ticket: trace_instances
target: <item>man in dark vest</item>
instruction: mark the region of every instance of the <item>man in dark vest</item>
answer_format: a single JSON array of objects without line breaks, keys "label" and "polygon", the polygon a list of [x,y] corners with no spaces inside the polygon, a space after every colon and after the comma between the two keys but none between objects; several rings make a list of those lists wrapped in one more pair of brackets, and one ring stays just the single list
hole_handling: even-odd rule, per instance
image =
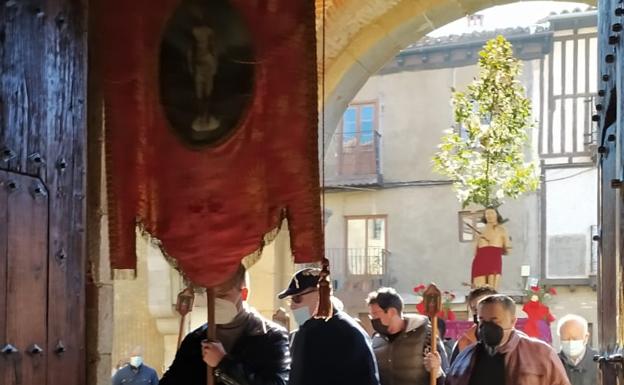
[{"label": "man in dark vest", "polygon": [[435,373],[438,385],[444,384],[445,374],[448,364],[444,346],[438,337],[437,342],[437,353],[430,353],[431,327],[428,317],[421,315],[403,314],[403,301],[400,295],[392,288],[381,288],[369,294],[367,301],[372,325],[376,332],[373,338],[373,348],[377,359],[380,375],[381,385],[428,385],[430,380],[430,372]]}]

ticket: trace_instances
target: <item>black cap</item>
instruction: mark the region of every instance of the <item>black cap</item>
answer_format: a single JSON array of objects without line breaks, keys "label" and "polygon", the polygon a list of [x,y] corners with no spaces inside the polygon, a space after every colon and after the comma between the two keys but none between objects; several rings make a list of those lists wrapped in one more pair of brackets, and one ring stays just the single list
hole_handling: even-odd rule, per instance
[{"label": "black cap", "polygon": [[320,276],[321,269],[317,268],[306,268],[301,270],[300,270],[294,274],[287,289],[284,290],[278,294],[278,298],[281,299],[295,295],[299,294],[309,289],[317,287]]}]

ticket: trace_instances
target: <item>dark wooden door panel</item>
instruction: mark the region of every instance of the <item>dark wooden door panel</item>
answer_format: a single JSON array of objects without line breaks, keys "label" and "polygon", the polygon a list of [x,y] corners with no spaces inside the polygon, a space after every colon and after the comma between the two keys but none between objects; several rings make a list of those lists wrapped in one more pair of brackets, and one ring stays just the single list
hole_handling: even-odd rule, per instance
[{"label": "dark wooden door panel", "polygon": [[[7,172],[0,170],[0,350],[7,344],[6,327],[6,307],[7,289],[6,285],[7,281],[7,204],[7,180],[8,182]],[[0,356],[0,385],[4,385],[6,381],[5,373],[9,371],[8,361],[6,357]]]},{"label": "dark wooden door panel", "polygon": [[10,355],[9,379],[5,385],[32,384],[46,384],[46,362],[47,334],[46,330],[47,294],[48,214],[48,192],[38,178],[8,173],[10,183],[14,183],[15,187],[8,192],[7,203],[7,260],[6,339],[20,351]]},{"label": "dark wooden door panel", "polygon": [[[24,336],[20,343],[29,344],[36,343],[45,351],[42,360],[20,352],[23,367],[30,370],[19,379],[23,385],[85,385],[85,379],[85,234],[85,173],[87,62],[87,0],[22,0],[1,2],[0,9],[0,158],[0,169],[38,178],[48,189],[49,212],[45,232],[33,224],[30,232],[16,237],[27,239],[33,255],[41,240],[40,235],[45,234],[47,250],[40,250],[46,262],[39,275],[25,272],[40,267],[33,262],[9,261],[9,271],[3,271],[2,230],[7,224],[1,211],[6,205],[0,192],[0,281],[1,298],[8,281],[11,290],[17,290],[17,296],[7,303],[0,299],[0,319],[8,307],[25,317],[22,328],[26,330],[38,322],[48,328],[43,335]],[[43,313],[28,308],[30,301],[49,298],[48,307]],[[7,375],[7,366],[0,366],[0,385],[11,385],[17,380]],[[3,332],[16,326],[15,322],[5,325],[0,322]],[[23,226],[31,219],[13,218]],[[65,352],[55,350],[60,341],[65,348]],[[28,290],[16,289],[20,285],[30,285]],[[46,285],[46,292],[41,294],[40,284]],[[19,302],[27,300],[20,308],[15,309]],[[0,365],[6,365],[0,354]],[[43,340],[44,346],[33,340]],[[25,212],[29,217],[36,213]],[[7,149],[10,156],[3,156]]]},{"label": "dark wooden door panel", "polygon": [[615,178],[615,147],[614,143],[608,143],[609,151],[602,159],[601,164],[601,248],[599,266],[599,289],[598,293],[599,337],[601,347],[614,346],[617,342],[617,317],[618,312],[617,301],[617,271],[616,248],[616,200],[618,196],[617,191],[611,185],[611,180]]}]

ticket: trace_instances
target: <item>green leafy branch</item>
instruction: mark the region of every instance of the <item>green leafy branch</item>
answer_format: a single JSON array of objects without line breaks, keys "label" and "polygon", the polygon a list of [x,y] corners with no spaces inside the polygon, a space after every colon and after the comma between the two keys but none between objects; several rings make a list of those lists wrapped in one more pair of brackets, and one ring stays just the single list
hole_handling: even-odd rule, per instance
[{"label": "green leafy branch", "polygon": [[434,170],[454,180],[454,188],[463,207],[473,203],[487,207],[500,205],[505,197],[516,198],[523,193],[537,190],[539,180],[536,175],[537,165],[525,162],[524,153],[528,139],[528,132],[533,126],[530,101],[525,96],[525,89],[517,79],[520,72],[520,62],[514,57],[511,44],[501,35],[487,42],[479,56],[479,76],[467,88],[465,92],[453,91],[452,99],[455,129],[449,131],[442,137],[439,150],[433,158]]}]

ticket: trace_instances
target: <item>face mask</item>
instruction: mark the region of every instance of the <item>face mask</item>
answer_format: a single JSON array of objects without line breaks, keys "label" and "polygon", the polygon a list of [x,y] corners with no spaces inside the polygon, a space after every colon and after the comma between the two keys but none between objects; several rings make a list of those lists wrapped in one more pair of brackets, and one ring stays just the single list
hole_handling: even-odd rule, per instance
[{"label": "face mask", "polygon": [[384,335],[390,335],[390,334],[388,330],[388,326],[382,324],[381,320],[378,318],[374,318],[376,319],[371,319],[371,322],[374,330],[378,332],[379,334]]},{"label": "face mask", "polygon": [[130,361],[129,362],[131,366],[137,368],[141,365],[143,361],[141,356],[132,356],[134,357],[130,357]]},{"label": "face mask", "polygon": [[231,302],[227,300],[220,298],[215,298],[215,324],[228,324],[237,316],[239,312],[235,305]]},{"label": "face mask", "polygon": [[567,341],[561,341],[561,346],[563,353],[567,356],[571,358],[579,358],[584,351],[585,345],[583,340],[569,340]]},{"label": "face mask", "polygon": [[301,327],[307,320],[311,318],[311,313],[308,306],[304,306],[299,308],[292,310],[293,315],[297,324]]},{"label": "face mask", "polygon": [[493,349],[497,347],[501,342],[504,335],[504,331],[502,327],[493,322],[484,321],[479,324],[477,332],[477,336],[478,340],[482,342],[486,347]]}]

